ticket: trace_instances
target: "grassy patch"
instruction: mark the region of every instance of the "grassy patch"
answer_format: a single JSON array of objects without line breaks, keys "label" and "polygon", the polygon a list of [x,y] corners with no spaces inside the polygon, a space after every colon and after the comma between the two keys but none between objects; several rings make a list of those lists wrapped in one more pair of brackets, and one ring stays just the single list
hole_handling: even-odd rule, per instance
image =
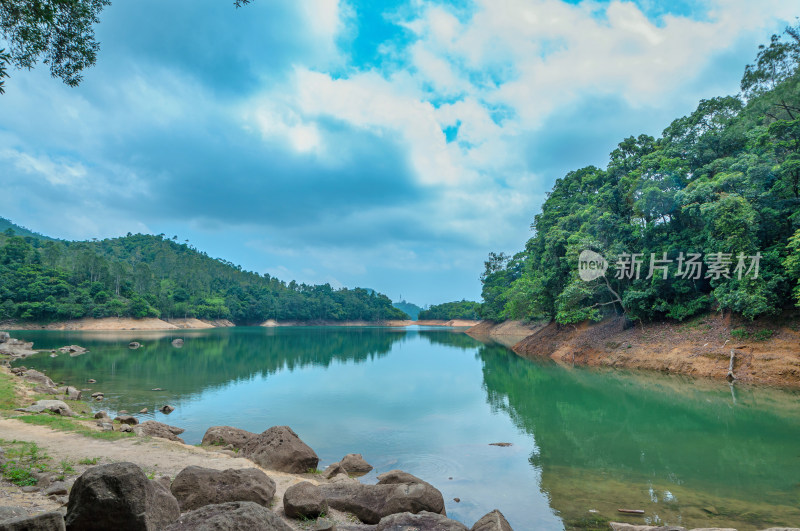
[{"label": "grassy patch", "polygon": [[11,410],[18,407],[18,400],[15,389],[15,379],[13,375],[4,372],[0,372],[0,410]]},{"label": "grassy patch", "polygon": [[41,450],[36,443],[20,441],[0,441],[4,447],[7,461],[0,468],[0,472],[5,479],[19,486],[30,486],[35,485],[38,481],[36,474],[43,471],[48,470],[48,462],[50,458],[46,453]]},{"label": "grassy patch", "polygon": [[753,332],[750,332],[743,328],[731,330],[731,336],[736,339],[743,340],[751,339],[755,341],[765,341],[770,339],[774,335],[775,331],[771,329],[764,329]]},{"label": "grassy patch", "polygon": [[84,458],[79,460],[77,464],[86,465],[96,465],[100,461],[100,457],[95,457],[91,458]]},{"label": "grassy patch", "polygon": [[72,418],[48,414],[34,414],[32,415],[23,415],[15,417],[18,420],[31,424],[47,426],[53,429],[64,431],[70,431],[94,438],[106,440],[115,440],[125,438],[135,437],[135,433],[112,432],[98,431],[81,423],[81,422]]},{"label": "grassy patch", "polygon": [[607,531],[609,528],[609,524],[610,520],[598,515],[591,515],[586,517],[565,521],[564,524],[566,530],[597,531]]}]

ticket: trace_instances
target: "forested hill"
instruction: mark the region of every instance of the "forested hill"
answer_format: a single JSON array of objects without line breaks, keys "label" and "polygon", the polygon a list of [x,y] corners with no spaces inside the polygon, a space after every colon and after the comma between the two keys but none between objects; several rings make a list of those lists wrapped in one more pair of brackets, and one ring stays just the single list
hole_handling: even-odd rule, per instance
[{"label": "forested hill", "polygon": [[136,234],[118,238],[86,242],[72,242],[50,239],[23,229],[22,236],[16,234],[18,226],[10,226],[0,237],[0,321],[12,319],[46,321],[93,317],[138,317],[229,319],[238,324],[260,323],[268,319],[285,320],[363,320],[408,319],[407,315],[394,307],[388,297],[366,289],[334,289],[329,285],[288,284],[269,275],[246,271],[230,262],[213,258],[183,243],[160,236]]},{"label": "forested hill", "polygon": [[[635,320],[683,319],[712,310],[729,311],[750,318],[777,313],[800,303],[800,54],[800,27],[795,27],[760,48],[754,64],[746,67],[739,95],[703,100],[694,112],[671,123],[658,139],[645,135],[627,138],[612,152],[606,169],[590,166],[573,171],[557,181],[532,224],[533,234],[523,251],[511,257],[501,254],[491,254],[483,274],[483,317],[494,320],[550,317],[561,323],[572,323],[620,312]],[[579,274],[579,257],[586,250],[597,254],[584,254],[587,280]]]}]

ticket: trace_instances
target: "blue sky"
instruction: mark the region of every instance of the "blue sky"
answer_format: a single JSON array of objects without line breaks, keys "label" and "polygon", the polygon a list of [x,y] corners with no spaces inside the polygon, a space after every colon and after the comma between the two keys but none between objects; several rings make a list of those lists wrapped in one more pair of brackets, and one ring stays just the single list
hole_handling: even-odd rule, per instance
[{"label": "blue sky", "polygon": [[286,280],[367,287],[423,305],[479,296],[483,261],[490,251],[517,252],[529,236],[529,225],[556,177],[587,164],[605,165],[608,154],[623,137],[645,133],[658,135],[673,119],[691,112],[701,98],[736,93],[744,66],[754,58],[757,47],[800,15],[800,0],[639,1],[483,0],[470,1],[260,0],[236,10],[228,0],[117,0],[102,13],[97,33],[102,46],[98,62],[77,89],[50,78],[46,67],[12,73],[0,102],[0,215],[39,232],[67,239],[103,238],[138,232],[175,234],[210,254]]}]

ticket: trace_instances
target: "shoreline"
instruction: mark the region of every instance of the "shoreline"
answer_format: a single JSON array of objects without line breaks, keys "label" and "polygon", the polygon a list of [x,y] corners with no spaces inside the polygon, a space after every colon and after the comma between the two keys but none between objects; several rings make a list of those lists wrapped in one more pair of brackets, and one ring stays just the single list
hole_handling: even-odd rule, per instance
[{"label": "shoreline", "polygon": [[[216,328],[226,328],[239,326],[228,320],[204,320],[192,318],[163,320],[155,318],[134,319],[130,318],[110,318],[97,319],[91,318],[46,323],[11,321],[0,322],[0,330],[16,331],[23,330],[78,331],[157,331],[198,330]],[[325,320],[303,321],[284,321],[268,320],[262,323],[249,326],[276,327],[323,326],[355,327],[366,326],[403,328],[413,326],[426,326],[450,328],[467,328],[477,325],[480,321],[454,320],[427,320],[423,321],[403,320],[371,321],[335,321]]]},{"label": "shoreline", "polygon": [[480,340],[487,339],[507,346],[519,356],[532,359],[550,359],[559,364],[646,370],[716,379],[727,379],[733,358],[732,382],[795,388],[800,388],[800,325],[795,317],[754,322],[733,319],[729,316],[707,315],[682,323],[653,323],[634,326],[620,318],[594,323],[584,323],[574,326],[560,326],[553,322],[524,323],[520,322],[482,323],[467,330],[467,334]]}]

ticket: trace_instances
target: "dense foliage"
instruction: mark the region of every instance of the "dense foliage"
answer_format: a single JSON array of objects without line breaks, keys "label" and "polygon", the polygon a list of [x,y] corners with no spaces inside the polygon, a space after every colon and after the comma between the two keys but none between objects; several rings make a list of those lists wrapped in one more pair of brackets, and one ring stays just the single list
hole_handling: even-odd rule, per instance
[{"label": "dense foliage", "polygon": [[471,301],[462,300],[435,305],[419,313],[419,320],[447,320],[458,319],[473,320],[480,319],[480,303]]},{"label": "dense foliage", "polygon": [[[746,68],[739,95],[703,100],[691,115],[673,121],[658,139],[645,135],[627,138],[611,154],[607,168],[584,167],[557,180],[532,225],[534,233],[523,251],[513,256],[492,253],[484,266],[482,317],[494,320],[550,317],[563,324],[601,318],[612,312],[623,313],[632,319],[684,319],[709,310],[731,311],[749,318],[776,313],[800,301],[800,55],[800,32],[789,27],[783,37],[774,35],[769,45],[761,47],[755,63]],[[586,249],[604,255],[609,267],[605,275],[587,282],[578,275],[578,256]],[[691,253],[702,254],[700,278],[686,277],[683,261]],[[714,274],[715,252],[730,261],[727,276]],[[639,279],[623,263],[639,252],[642,263]],[[759,274],[740,275],[736,268],[741,260],[749,270],[759,252]],[[650,270],[651,260],[667,268]]]},{"label": "dense foliage", "polygon": [[13,228],[0,235],[0,320],[14,319],[43,321],[93,317],[98,318],[115,316],[176,318],[193,317],[211,319],[229,319],[238,324],[263,322],[268,319],[287,320],[361,320],[406,319],[408,315],[393,307],[388,297],[366,289],[334,289],[329,285],[310,285],[284,282],[270,276],[247,271],[229,262],[211,258],[187,245],[159,236],[139,234],[93,242],[70,242],[44,239],[36,236],[15,236]]}]

